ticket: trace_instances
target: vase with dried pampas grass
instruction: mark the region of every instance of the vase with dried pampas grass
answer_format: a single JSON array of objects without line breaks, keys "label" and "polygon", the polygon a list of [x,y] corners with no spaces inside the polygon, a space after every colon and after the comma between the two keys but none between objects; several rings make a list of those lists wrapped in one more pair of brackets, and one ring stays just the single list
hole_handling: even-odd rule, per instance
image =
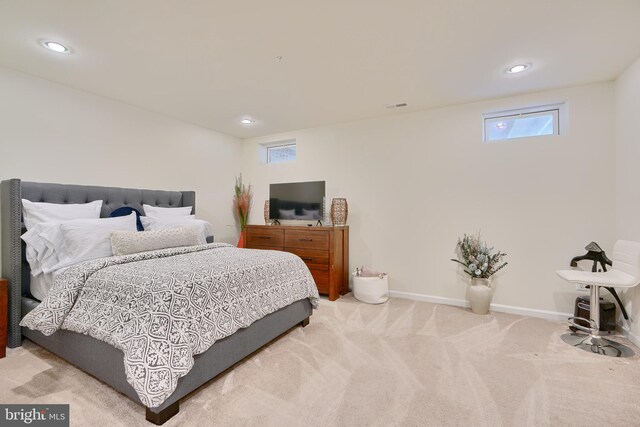
[{"label": "vase with dried pampas grass", "polygon": [[235,189],[235,193],[233,201],[234,212],[239,223],[240,227],[240,237],[237,246],[241,248],[245,247],[245,231],[248,220],[252,199],[252,192],[251,185],[245,186],[242,181],[242,174],[236,178]]}]

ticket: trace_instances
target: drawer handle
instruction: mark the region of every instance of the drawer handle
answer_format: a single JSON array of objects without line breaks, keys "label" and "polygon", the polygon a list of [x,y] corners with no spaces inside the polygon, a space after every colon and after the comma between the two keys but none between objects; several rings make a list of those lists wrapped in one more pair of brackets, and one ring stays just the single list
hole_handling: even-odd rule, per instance
[{"label": "drawer handle", "polygon": [[307,261],[313,261],[313,258],[308,258],[304,257],[306,258],[302,258],[302,260]]},{"label": "drawer handle", "polygon": [[310,242],[314,240],[310,238],[300,238],[297,240],[302,241],[306,241]]},{"label": "drawer handle", "polygon": [[263,239],[270,239],[273,237],[271,236],[258,236],[258,238]]}]

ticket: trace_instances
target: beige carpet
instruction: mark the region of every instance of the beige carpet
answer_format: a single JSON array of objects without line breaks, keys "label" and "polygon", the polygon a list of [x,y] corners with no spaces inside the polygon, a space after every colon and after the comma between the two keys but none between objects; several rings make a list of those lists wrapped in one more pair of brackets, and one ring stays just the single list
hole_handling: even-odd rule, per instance
[{"label": "beige carpet", "polygon": [[[461,308],[397,299],[380,306],[360,304],[349,295],[332,303],[324,299],[307,328],[296,328],[225,375],[213,381],[181,402],[180,413],[165,425],[170,426],[230,426],[243,425],[278,426],[369,426],[476,425],[481,426],[640,425],[640,357],[613,359],[583,352],[563,343],[559,336],[567,330],[562,323],[501,313],[479,316]],[[26,342],[23,348],[11,350],[6,359],[0,360],[0,403],[71,403],[71,425],[114,426],[147,425],[142,407],[30,342]]]}]

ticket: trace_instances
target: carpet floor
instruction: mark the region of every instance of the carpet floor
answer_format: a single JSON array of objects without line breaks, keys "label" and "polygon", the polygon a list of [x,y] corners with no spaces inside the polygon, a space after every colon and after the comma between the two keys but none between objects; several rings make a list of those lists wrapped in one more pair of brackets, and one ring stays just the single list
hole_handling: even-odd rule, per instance
[{"label": "carpet floor", "polygon": [[[398,299],[377,306],[361,304],[348,295],[335,302],[323,300],[306,328],[296,328],[182,401],[179,414],[164,425],[170,426],[487,426],[640,425],[640,356],[621,359],[604,357],[575,349],[559,340],[567,327],[559,322],[501,313],[478,316],[462,308]],[[71,426],[145,426],[144,409],[105,385],[27,340],[21,348],[9,350],[6,358],[0,361],[0,403],[70,403]]]}]

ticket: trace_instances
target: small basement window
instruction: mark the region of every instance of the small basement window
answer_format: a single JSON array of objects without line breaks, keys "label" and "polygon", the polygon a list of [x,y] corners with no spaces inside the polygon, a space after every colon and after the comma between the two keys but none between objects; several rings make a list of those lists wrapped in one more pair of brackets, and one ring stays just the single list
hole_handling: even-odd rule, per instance
[{"label": "small basement window", "polygon": [[529,137],[560,135],[560,120],[561,114],[564,104],[555,104],[535,107],[531,107],[483,114],[484,122],[484,128],[483,143]]},{"label": "small basement window", "polygon": [[295,139],[294,141],[290,141],[279,143],[270,144],[266,146],[266,157],[267,163],[277,163],[292,162],[296,160],[296,144]]}]

